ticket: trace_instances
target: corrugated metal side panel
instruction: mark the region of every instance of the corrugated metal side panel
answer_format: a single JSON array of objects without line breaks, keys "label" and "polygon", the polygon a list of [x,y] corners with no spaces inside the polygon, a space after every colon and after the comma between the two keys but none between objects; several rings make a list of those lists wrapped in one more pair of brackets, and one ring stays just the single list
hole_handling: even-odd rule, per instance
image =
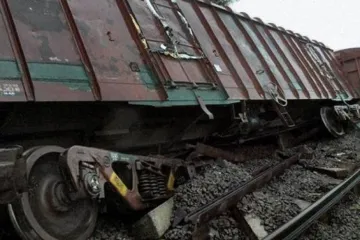
[{"label": "corrugated metal side panel", "polygon": [[357,98],[360,98],[360,48],[353,48],[349,49],[346,49],[340,50],[336,52],[334,57],[338,60],[340,66],[343,72],[347,77],[348,78],[350,83],[353,88],[357,93]]},{"label": "corrugated metal side panel", "polygon": [[[172,87],[178,86],[182,87],[191,86],[195,88],[213,87],[220,82],[222,87],[224,87],[230,99],[238,99],[245,95],[244,89],[239,89],[238,85],[234,83],[229,74],[226,63],[220,62],[209,63],[209,59],[215,54],[213,46],[209,48],[206,42],[198,42],[198,36],[192,35],[192,30],[200,32],[208,33],[203,29],[197,29],[197,26],[203,27],[199,18],[190,23],[191,29],[183,22],[196,15],[196,10],[189,4],[185,5],[185,9],[180,9],[177,3],[167,0],[159,0],[154,2],[140,1],[128,1],[140,28],[147,49],[150,53],[154,67],[158,69],[160,79],[168,93]],[[182,54],[182,57],[176,56],[178,52]],[[166,30],[171,28],[171,34]],[[163,18],[159,20],[159,15]]]},{"label": "corrugated metal side panel", "polygon": [[32,80],[32,84],[34,88],[35,98],[38,101],[49,101],[94,100],[90,81],[81,61],[68,26],[64,13],[59,1],[51,0],[41,1],[27,0],[29,1],[16,0],[6,1],[11,14],[11,21],[14,23],[26,62],[28,71]]},{"label": "corrugated metal side panel", "polygon": [[[229,9],[212,4],[207,0],[200,0],[194,1],[184,0],[178,2],[204,49],[208,47],[207,53],[212,64],[219,61],[227,66],[226,73],[230,78],[227,82],[236,83],[238,87],[248,94],[248,99],[269,99],[268,86],[274,84],[281,88],[288,99],[334,99],[340,94],[350,96],[354,94],[346,79],[341,73],[332,56],[332,51],[321,44],[310,40],[302,36],[273,25],[265,24],[259,19],[251,19],[245,14],[236,14]],[[211,51],[219,53],[216,60],[212,55]]]},{"label": "corrugated metal side panel", "polygon": [[341,67],[335,57],[335,53],[334,52],[329,50],[323,49],[323,55],[327,62],[334,70],[336,78],[334,79],[335,83],[339,87],[340,91],[347,91],[351,97],[358,97],[358,94],[353,87],[349,80],[343,72],[342,73]]},{"label": "corrugated metal side panel", "polygon": [[123,1],[118,4],[119,1],[113,0],[102,1],[90,0],[74,0],[72,1],[65,1],[68,6],[76,25],[93,69],[94,74],[100,89],[102,100],[107,101],[158,100],[165,100],[165,98],[157,89],[158,85],[156,81],[156,77],[142,55],[138,46],[129,29],[128,24],[132,24],[130,15],[127,11]]},{"label": "corrugated metal side panel", "polygon": [[288,35],[284,37],[288,39],[287,40],[289,44],[297,53],[303,64],[307,70],[314,83],[314,84],[320,93],[321,94],[321,98],[331,98],[330,91],[325,85],[325,81],[327,81],[328,80],[324,79],[320,73],[317,65],[309,55],[308,51],[307,50],[304,46],[304,44],[300,43],[296,37],[289,35]]},{"label": "corrugated metal side panel", "polygon": [[[178,4],[198,39],[202,48],[212,65],[218,65],[222,71],[218,71],[218,75],[222,84],[231,98],[252,99],[263,99],[264,95],[264,92],[254,74],[250,69],[247,62],[244,57],[231,33],[227,31],[224,26],[219,24],[219,19],[216,18],[217,15],[212,12],[208,7],[208,5],[200,4],[195,1],[178,1]],[[238,89],[241,91],[239,95]]]},{"label": "corrugated metal side panel", "polygon": [[[300,35],[272,25],[265,24],[259,19],[250,19],[246,14],[242,14],[240,18],[244,21],[248,21],[248,25],[255,25],[259,29],[264,29],[260,34],[255,30],[256,35],[264,40],[255,42],[259,52],[269,65],[272,72],[274,73],[275,68],[283,72],[291,72],[286,70],[285,59],[281,64],[281,60],[275,58],[283,57],[287,57],[292,60],[288,61],[290,68],[294,70],[291,75],[281,80],[279,74],[275,74],[278,83],[281,87],[286,89],[285,81],[287,82],[294,93],[294,89],[299,94],[294,94],[295,98],[301,99],[308,98],[315,99],[319,98],[324,99],[331,99],[336,98],[341,94],[351,97],[353,93],[352,89],[347,85],[347,80],[340,72],[335,60],[331,56],[333,52],[322,44],[310,40]],[[279,60],[275,67],[270,61],[269,54],[274,61]],[[272,42],[280,48],[272,47],[270,42],[271,39],[276,40]],[[281,50],[284,54],[277,54],[277,50]],[[299,81],[298,76],[302,76],[301,81]],[[266,52],[262,49],[265,45]],[[265,41],[268,36],[268,42]],[[298,77],[294,77],[296,74]],[[294,99],[290,97],[288,99]]]},{"label": "corrugated metal side panel", "polygon": [[[134,0],[109,0],[105,1],[87,0],[26,0],[2,0],[0,4],[1,14],[0,29],[2,45],[0,49],[0,100],[9,101],[33,100],[40,101],[142,101],[168,103],[175,100],[180,105],[186,105],[190,101],[197,103],[197,97],[201,97],[206,101],[221,104],[242,100],[261,100],[270,99],[269,86],[275,85],[283,91],[287,99],[333,99],[341,95],[359,96],[351,83],[355,81],[354,74],[350,72],[352,82],[340,71],[341,67],[335,59],[332,51],[321,44],[273,25],[264,24],[260,19],[251,19],[245,14],[236,14],[230,9],[211,4],[209,0],[156,0],[151,2],[156,9],[155,14],[146,1]],[[160,51],[164,44],[169,43],[169,37],[161,21],[156,17],[157,13],[165,19],[176,37],[177,45],[188,54],[203,57],[189,59],[170,56]]]},{"label": "corrugated metal side panel", "polygon": [[[194,34],[197,38],[204,53],[212,66],[217,67],[216,73],[218,78],[228,95],[230,99],[247,99],[249,95],[253,98],[261,99],[254,86],[242,84],[250,81],[244,80],[240,80],[240,76],[239,72],[244,73],[245,70],[241,68],[241,65],[229,58],[230,54],[226,54],[232,51],[231,44],[227,42],[225,37],[218,37],[215,35],[220,33],[211,30],[212,24],[205,18],[201,8],[197,7],[192,1],[178,1],[177,3],[182,11],[182,12],[192,28]],[[222,49],[227,48],[227,53]],[[247,76],[243,74],[245,79]]]},{"label": "corrugated metal side panel", "polygon": [[1,44],[0,53],[0,101],[22,101],[26,100],[26,97],[22,82],[22,77],[21,72],[19,68],[13,51],[11,45],[5,22],[4,21],[4,15],[0,11],[0,40]]}]

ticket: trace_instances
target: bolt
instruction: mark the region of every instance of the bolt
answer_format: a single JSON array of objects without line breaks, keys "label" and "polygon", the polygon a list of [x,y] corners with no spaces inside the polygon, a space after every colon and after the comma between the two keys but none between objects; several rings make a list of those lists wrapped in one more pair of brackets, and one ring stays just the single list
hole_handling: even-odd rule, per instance
[{"label": "bolt", "polygon": [[99,190],[99,182],[96,176],[94,176],[91,181],[91,186],[93,191],[96,192]]},{"label": "bolt", "polygon": [[91,192],[93,194],[98,194],[100,191],[100,185],[99,180],[97,175],[93,174],[90,176],[89,177],[87,182],[88,188]]},{"label": "bolt", "polygon": [[105,156],[103,162],[104,162],[104,166],[107,167],[109,167],[111,165],[111,161],[109,157],[107,156]]}]

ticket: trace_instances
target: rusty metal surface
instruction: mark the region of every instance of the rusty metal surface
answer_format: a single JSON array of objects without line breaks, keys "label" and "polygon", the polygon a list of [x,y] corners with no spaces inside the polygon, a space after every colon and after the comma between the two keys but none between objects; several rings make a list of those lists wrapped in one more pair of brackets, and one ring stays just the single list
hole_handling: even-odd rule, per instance
[{"label": "rusty metal surface", "polygon": [[[340,94],[346,98],[359,98],[360,94],[352,88],[355,81],[351,75],[350,81],[342,71],[331,49],[322,44],[272,24],[265,24],[259,18],[252,19],[244,13],[237,14],[230,9],[211,4],[209,0],[180,0],[132,1],[110,0],[106,1],[84,0],[65,1],[49,0],[40,1],[0,0],[1,12],[0,31],[3,44],[0,48],[0,70],[10,65],[12,70],[0,77],[0,101],[144,101],[187,100],[196,98],[194,89],[204,92],[213,100],[212,90],[221,95],[218,101],[235,100],[264,100],[272,98],[269,88],[275,84],[288,100],[305,99],[328,99],[339,98]],[[358,80],[355,86],[360,86]]]},{"label": "rusty metal surface", "polygon": [[[21,81],[20,69],[16,69],[19,75],[15,76],[4,76],[0,78],[0,101],[22,101],[26,100],[25,90]],[[0,51],[0,60],[4,60],[11,63],[16,61],[16,55],[12,49],[10,40],[7,33],[9,26],[4,20],[7,10],[5,5],[4,7],[4,1],[0,2],[1,9],[0,16],[0,40],[2,44]],[[6,90],[6,88],[16,88],[16,92],[15,96],[11,96],[9,91]],[[2,68],[1,68],[1,71],[7,70]],[[27,97],[31,100],[31,95]]]},{"label": "rusty metal surface", "polygon": [[[144,39],[147,43],[147,47],[155,61],[156,61],[162,66],[160,70],[164,73],[162,79],[164,85],[169,86],[176,84],[189,84],[195,86],[198,84],[215,83],[215,79],[205,70],[210,66],[203,60],[206,60],[202,54],[202,50],[197,41],[197,38],[186,28],[182,19],[183,15],[182,11],[177,4],[170,1],[128,1],[128,2],[141,29]],[[172,52],[176,54],[177,52],[181,53],[188,54],[190,58],[184,60],[179,56],[170,57],[166,54]],[[168,35],[166,32],[166,25],[173,30]],[[201,57],[198,59],[192,59],[191,57]],[[160,20],[157,15],[164,19]],[[179,43],[173,44],[175,40]],[[170,49],[173,47],[177,49]],[[174,39],[168,39],[172,37]]]},{"label": "rusty metal surface", "polygon": [[360,95],[360,48],[353,48],[349,49],[346,49],[335,52],[336,59],[339,61],[340,66],[342,70],[349,80],[353,87],[355,91],[357,91],[358,95]]},{"label": "rusty metal surface", "polygon": [[141,78],[150,78],[151,74],[146,63],[141,55],[141,51],[138,47],[132,36],[132,26],[128,26],[126,22],[130,17],[122,1],[111,0],[107,1],[98,1],[77,0],[73,1],[66,1],[68,4],[83,42],[91,63],[98,83],[100,87],[101,95],[103,100],[121,101],[122,100],[160,100],[160,93],[154,90],[148,89]]},{"label": "rusty metal surface", "polygon": [[[120,196],[125,200],[129,207],[134,210],[142,210],[152,206],[155,201],[166,199],[172,196],[175,179],[175,170],[179,165],[183,165],[183,161],[179,159],[171,159],[160,157],[150,157],[124,154],[100,149],[78,146],[74,146],[65,151],[61,159],[62,164],[68,168],[74,189],[79,192],[73,196],[74,199],[86,197],[86,192],[82,191],[82,184],[78,179],[84,182],[83,173],[80,162],[85,163],[95,169],[98,169],[99,185],[100,189],[99,194],[95,197],[104,198],[105,194],[104,184],[107,182],[111,183]],[[116,172],[116,168],[115,163],[126,164],[121,166],[129,172],[123,176]],[[157,186],[148,183],[155,181],[151,176],[143,176],[143,172],[149,175],[149,173],[154,174],[164,179],[157,181]],[[161,189],[160,193],[155,194],[156,188],[161,188],[166,186],[168,189]],[[128,173],[130,177],[127,182],[125,179]],[[147,190],[154,192],[151,193],[146,193]]]},{"label": "rusty metal surface", "polygon": [[[275,26],[265,24],[259,19],[251,19],[245,14],[236,14],[227,9],[209,4],[209,0],[195,1],[186,0],[177,2],[185,14],[199,39],[204,50],[208,57],[213,63],[218,62],[224,69],[223,75],[232,76],[225,86],[233,86],[237,79],[241,80],[234,86],[241,89],[244,85],[251,99],[261,99],[268,98],[267,86],[271,81],[281,87],[288,99],[317,99],[334,98],[337,90],[341,93],[352,93],[346,80],[339,72],[335,65],[331,50],[327,48],[322,44],[310,40],[302,36]],[[330,79],[320,70],[323,63],[335,75],[335,79]],[[312,56],[310,47],[315,48],[316,55],[320,56],[318,61]],[[221,54],[214,56],[215,51]],[[238,94],[235,97],[245,97]],[[226,68],[231,67],[234,71]]]},{"label": "rusty metal surface", "polygon": [[14,163],[8,162],[0,162],[0,179],[2,183],[1,182],[0,191],[0,204],[5,204],[10,202],[14,200],[16,196],[16,192],[14,191],[13,186],[12,175],[14,167]]},{"label": "rusty metal surface", "polygon": [[[76,197],[81,198],[85,196],[80,190],[82,185],[76,180],[82,177],[81,176],[80,162],[85,162],[93,164],[98,164],[100,172],[101,172],[99,180],[101,190],[100,197],[104,197],[104,186],[105,182],[112,182],[111,179],[115,173],[112,167],[112,159],[109,151],[92,148],[88,148],[79,146],[74,146],[67,150],[62,160],[66,165],[69,169],[72,182],[76,191],[79,191],[80,195]],[[125,186],[126,190],[125,193],[121,193],[118,188],[115,187],[119,193],[125,195],[123,196],[126,201],[133,209],[139,210],[145,208],[144,204],[141,202],[141,198],[138,191],[138,181],[137,174],[133,175],[133,180],[132,189],[127,190],[127,187]],[[133,174],[135,170],[135,162],[130,163]],[[122,181],[119,185],[123,185]],[[119,177],[117,178],[121,181]]]},{"label": "rusty metal surface", "polygon": [[15,0],[13,1],[7,1],[18,36],[21,46],[34,87],[34,93],[36,100],[41,101],[62,100],[60,101],[79,100],[94,100],[92,92],[77,90],[72,87],[68,87],[69,81],[76,81],[69,76],[69,79],[59,79],[55,70],[50,70],[54,67],[57,68],[72,65],[79,66],[83,65],[81,61],[70,32],[61,6],[58,1],[36,1],[32,0],[28,1]]},{"label": "rusty metal surface", "polygon": [[1,181],[0,188],[0,204],[6,204],[11,202],[15,200],[19,195],[27,190],[26,187],[27,183],[25,170],[26,172],[25,161],[21,157],[23,149],[20,147],[11,147],[6,149],[0,149],[0,183]]},{"label": "rusty metal surface", "polygon": [[201,143],[197,143],[196,146],[188,146],[195,149],[195,153],[210,157],[218,159],[216,158],[219,158],[224,159],[231,162],[237,163],[242,162],[244,161],[243,157],[231,152],[227,151],[207,145]]}]

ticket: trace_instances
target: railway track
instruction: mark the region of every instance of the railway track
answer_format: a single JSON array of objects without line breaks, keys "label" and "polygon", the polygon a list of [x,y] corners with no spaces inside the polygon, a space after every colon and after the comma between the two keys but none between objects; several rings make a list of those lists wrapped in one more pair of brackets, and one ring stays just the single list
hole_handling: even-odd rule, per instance
[{"label": "railway track", "polygon": [[[357,224],[360,219],[360,202],[357,195],[352,191],[348,192],[356,182],[354,178],[357,174],[347,179],[342,171],[332,171],[328,169],[338,170],[347,166],[351,166],[350,171],[356,169],[356,164],[358,160],[357,150],[360,145],[360,139],[354,134],[338,140],[318,140],[306,143],[306,147],[313,152],[313,159],[301,159],[276,178],[272,178],[270,182],[250,193],[237,202],[236,208],[230,208],[217,212],[202,231],[196,231],[196,225],[190,221],[186,223],[184,219],[205,206],[214,204],[215,200],[222,197],[227,193],[246,183],[263,172],[268,171],[287,157],[280,154],[276,157],[272,154],[276,146],[269,144],[243,147],[238,151],[243,153],[243,163],[239,164],[224,162],[209,166],[190,182],[179,187],[175,196],[175,209],[172,221],[178,223],[166,232],[164,239],[249,239],[252,235],[253,239],[283,239],[277,235],[283,229],[299,230],[293,223],[298,219],[305,220],[309,211],[322,213],[327,212],[320,218],[312,218],[298,233],[303,232],[299,239],[307,240],[314,239],[359,239],[360,233],[357,229]],[[102,226],[94,235],[92,239],[106,239],[113,237],[126,240],[134,239],[123,227],[121,231],[116,229],[124,226],[112,219],[109,221],[101,222]],[[245,227],[248,222],[258,226],[255,230]],[[295,151],[291,149],[283,154],[291,155]],[[286,235],[290,236],[295,231],[285,231]],[[330,176],[335,173],[339,177]],[[344,190],[338,195],[340,189]],[[338,198],[334,198],[334,193]]]},{"label": "railway track", "polygon": [[[353,165],[339,166],[338,158],[350,159],[355,150],[327,149],[321,159],[304,157],[311,152],[322,151],[316,146],[308,151],[304,148],[272,155],[270,150],[267,157],[258,157],[259,147],[254,145],[252,151],[247,151],[245,145],[253,141],[280,135],[279,145],[283,151],[289,147],[286,135],[297,135],[296,144],[319,131],[306,131],[311,128],[323,128],[334,137],[345,139],[348,126],[360,123],[360,104],[359,79],[356,74],[344,74],[355,64],[356,56],[347,56],[348,50],[336,58],[333,51],[324,44],[287,29],[214,4],[208,0],[117,1],[79,0],[44,1],[0,0],[0,37],[3,44],[0,48],[0,205],[8,204],[6,210],[18,235],[27,240],[96,239],[128,239],[134,234],[144,238],[156,224],[164,224],[150,239],[157,239],[165,234],[165,239],[231,239],[249,236],[253,238],[265,237],[277,230],[338,185],[346,190],[357,182],[341,185],[340,176],[345,177],[357,168]],[[114,219],[102,223],[97,220],[101,212],[117,212]],[[8,228],[0,224],[0,238],[12,238]],[[240,153],[228,146],[229,142],[236,146],[241,145]],[[115,231],[107,229],[113,223]]]},{"label": "railway track", "polygon": [[[344,200],[359,183],[359,170],[352,174],[356,168],[356,150],[359,142],[350,144],[348,138],[343,140],[317,144],[310,144],[314,149],[312,158],[306,160],[301,158],[298,163],[293,156],[286,160],[279,160],[280,164],[273,163],[274,167],[269,167],[262,173],[221,196],[216,198],[203,206],[194,209],[190,211],[178,211],[178,214],[185,212],[182,217],[184,225],[176,227],[168,232],[167,239],[296,239],[300,236],[305,239],[329,239],[314,236],[312,227],[321,224],[329,225],[333,223],[317,221],[331,210],[336,209],[335,204]],[[259,160],[244,163],[241,167],[243,172],[259,172],[253,169],[264,169],[264,161]],[[187,196],[179,198],[187,198],[195,193],[186,193],[192,186],[186,186],[181,194]],[[275,175],[280,170],[285,170],[284,174],[274,178],[267,184],[270,177]],[[352,234],[359,235],[354,228]],[[352,175],[344,180],[345,174]],[[195,196],[189,202],[194,202]],[[191,181],[190,185],[197,185]],[[197,197],[203,198],[204,194]],[[192,208],[185,206],[187,210]],[[197,186],[197,188],[207,188]]]},{"label": "railway track", "polygon": [[359,185],[360,181],[360,170],[357,170],[356,172],[333,189],[320,199],[304,210],[304,211],[269,235],[264,238],[264,240],[287,239],[295,239],[298,237],[306,230],[317,220],[325,214],[347,194],[353,189]]},{"label": "railway track", "polygon": [[[341,139],[335,140],[326,140],[309,142],[302,146],[274,154],[275,145],[250,145],[242,147],[231,155],[226,155],[226,152],[210,151],[214,164],[207,166],[190,181],[178,187],[174,196],[175,208],[172,220],[173,226],[164,234],[164,239],[192,239],[196,240],[210,239],[334,239],[338,236],[349,235],[349,239],[358,239],[360,232],[356,229],[356,225],[360,210],[360,202],[352,190],[356,188],[360,180],[360,172],[357,168],[358,155],[356,151],[360,145],[360,138],[352,134]],[[104,215],[98,222],[96,230],[90,240],[117,239],[126,240],[135,239],[130,230],[117,216],[110,216]],[[14,239],[14,235],[0,226],[0,239]],[[218,155],[227,157],[234,162],[215,160]],[[199,144],[198,149],[202,151],[210,149]]]}]

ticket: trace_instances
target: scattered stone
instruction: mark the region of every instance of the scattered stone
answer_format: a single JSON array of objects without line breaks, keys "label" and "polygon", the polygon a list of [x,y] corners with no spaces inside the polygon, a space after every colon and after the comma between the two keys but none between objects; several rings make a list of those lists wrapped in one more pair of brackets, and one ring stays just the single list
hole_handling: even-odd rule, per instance
[{"label": "scattered stone", "polygon": [[171,221],[170,223],[174,202],[173,198],[171,198],[153,210],[148,213],[137,222],[133,226],[133,234],[137,240],[141,240],[158,239],[164,235],[165,231],[170,227]]},{"label": "scattered stone", "polygon": [[[222,166],[217,165],[209,166],[205,169],[204,173],[198,175],[191,181],[181,186],[177,189],[174,197],[176,209],[181,209],[187,213],[188,213],[210,202],[220,196],[244,183],[253,177],[246,171],[244,169],[243,165],[236,165],[226,161],[224,161],[224,165]],[[213,228],[212,235],[210,230],[210,239],[243,239],[235,237],[234,233],[239,236],[241,235],[234,220],[226,215],[209,222],[211,230]],[[191,223],[184,226],[178,226],[169,230],[165,235],[165,239],[191,239],[192,234],[194,227]]]},{"label": "scattered stone", "polygon": [[191,181],[181,186],[177,189],[174,197],[176,209],[181,208],[188,213],[210,202],[216,198],[223,195],[227,192],[232,190],[245,182],[251,179],[253,177],[240,165],[236,165],[226,161],[224,161],[226,166],[222,167],[217,165],[208,166],[203,174],[198,175]]},{"label": "scattered stone", "polygon": [[359,222],[360,224],[360,200],[358,196],[350,195],[350,197],[334,207],[329,213],[327,222],[323,222],[319,221],[312,226],[301,239],[302,240],[322,239],[331,240],[335,240],[342,239],[351,240],[360,239]]},{"label": "scattered stone", "polygon": [[118,219],[107,215],[102,215],[104,216],[100,216],[100,218],[98,221],[97,226],[94,233],[93,234],[88,240],[134,240],[133,236],[130,235],[128,230],[126,226]]},{"label": "scattered stone", "polygon": [[323,167],[313,167],[308,169],[313,170],[323,174],[325,174],[332,177],[340,179],[343,179],[349,176],[351,172],[351,169],[349,168],[345,168],[335,167],[331,168]]},{"label": "scattered stone", "polygon": [[246,220],[256,236],[257,236],[258,239],[262,239],[268,235],[268,234],[265,229],[263,225],[262,226],[262,221],[259,217],[254,214],[249,214],[245,216],[245,220]]},{"label": "scattered stone", "polygon": [[298,205],[298,206],[301,210],[302,211],[303,211],[308,208],[311,204],[311,203],[300,199],[296,199],[295,198],[294,203]]},{"label": "scattered stone", "polygon": [[[269,184],[253,193],[246,196],[238,203],[237,208],[245,213],[245,218],[259,236],[270,233],[294,217],[337,185],[341,181],[314,171],[310,171],[299,165],[294,165],[280,176],[272,180]],[[222,166],[215,165],[206,167],[203,173],[196,175],[193,180],[178,188],[174,197],[174,209],[183,208],[185,213],[189,213],[197,208],[206,204],[252,178],[251,174],[257,171],[262,171],[266,168],[271,167],[283,160],[273,157],[274,145],[253,145],[249,144],[240,146],[239,151],[248,161],[242,164],[237,165],[227,162]],[[306,240],[318,239],[322,240],[349,239],[360,239],[360,201],[358,196],[350,195],[330,211],[327,222],[317,221],[301,239]],[[360,136],[349,134],[341,138],[330,140],[329,139],[312,141],[305,144],[309,153],[315,156],[310,160],[301,160],[301,163],[307,166],[326,168],[345,168],[349,166],[359,166],[360,160]],[[112,218],[102,215],[98,221],[97,227],[93,235],[89,240],[134,240],[127,227],[117,218]],[[238,224],[227,212],[209,222],[209,239],[247,239],[246,234],[238,228]],[[167,240],[191,240],[195,225],[189,224],[184,224],[169,228],[161,238]],[[15,239],[14,235],[8,238],[9,230],[0,225],[0,239]],[[292,155],[297,150],[289,149],[284,152]],[[175,215],[171,215],[171,223]]]}]

